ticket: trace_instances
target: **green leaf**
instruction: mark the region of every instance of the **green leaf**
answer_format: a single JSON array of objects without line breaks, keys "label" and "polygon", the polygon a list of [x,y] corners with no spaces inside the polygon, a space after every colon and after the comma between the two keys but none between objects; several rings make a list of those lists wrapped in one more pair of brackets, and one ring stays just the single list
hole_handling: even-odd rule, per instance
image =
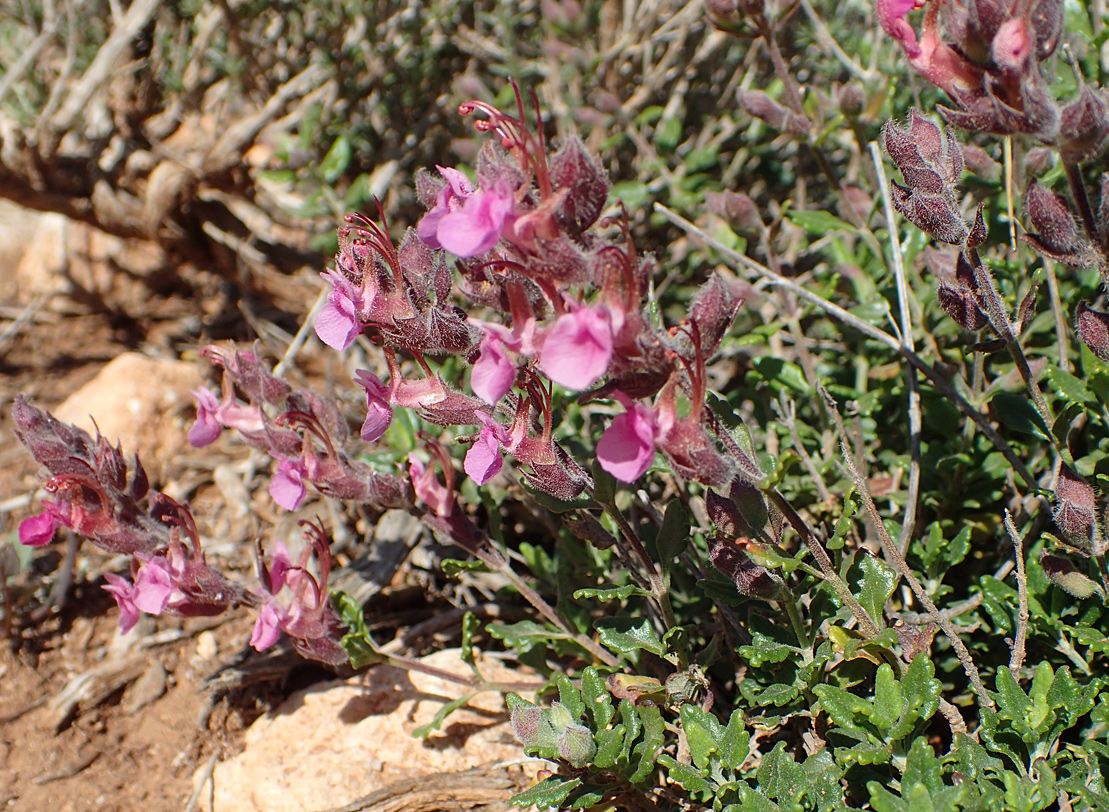
[{"label": "green leaf", "polygon": [[933,749],[925,737],[921,736],[913,740],[907,758],[901,781],[903,794],[915,785],[924,786],[930,794],[937,794],[943,789],[942,766]]},{"label": "green leaf", "polygon": [[441,566],[444,576],[448,578],[454,578],[463,573],[485,573],[490,571],[488,567],[485,563],[478,560],[461,560],[448,558],[441,561]]},{"label": "green leaf", "polygon": [[737,709],[732,712],[723,735],[720,739],[719,746],[721,761],[724,768],[732,770],[738,769],[748,755],[750,740],[751,736],[746,729],[742,711]]},{"label": "green leaf", "polygon": [[588,588],[575,590],[573,596],[575,600],[586,600],[591,599],[603,602],[622,602],[633,596],[646,597],[651,596],[649,592],[633,585],[626,585],[621,587],[597,588]]},{"label": "green leaf", "polygon": [[935,677],[935,668],[931,660],[923,654],[918,654],[913,660],[903,676],[900,684],[902,693],[905,698],[905,705],[900,719],[887,733],[888,738],[892,740],[903,739],[911,734],[919,723],[930,719],[938,709],[942,685]]},{"label": "green leaf", "polygon": [[339,136],[333,143],[331,147],[319,165],[319,170],[325,182],[330,185],[334,184],[345,172],[349,166],[352,155],[352,150],[350,142],[345,136]]},{"label": "green leaf", "polygon": [[886,733],[900,718],[904,705],[901,688],[895,676],[891,666],[887,663],[882,663],[878,668],[875,680],[875,687],[872,720],[881,733]]},{"label": "green leaf", "polygon": [[645,705],[637,710],[643,725],[643,738],[633,749],[631,756],[631,762],[636,765],[635,771],[630,775],[628,780],[633,784],[642,783],[653,773],[659,752],[665,743],[666,724],[657,706],[651,705]]},{"label": "green leaf", "polygon": [[679,498],[675,497],[667,504],[662,525],[657,535],[656,542],[658,554],[664,573],[669,573],[678,558],[688,545],[690,532],[689,518]]},{"label": "green leaf", "polygon": [[682,119],[677,116],[672,116],[663,120],[661,124],[657,127],[655,134],[655,142],[659,149],[667,152],[671,151],[677,146],[680,141],[682,133]]},{"label": "green leaf", "polygon": [[863,575],[858,582],[859,587],[858,600],[879,628],[884,627],[884,606],[898,584],[899,578],[895,571],[883,562],[873,556],[863,554],[858,566]]},{"label": "green leaf", "polygon": [[644,650],[659,656],[663,655],[665,647],[655,634],[647,617],[638,621],[631,617],[620,616],[618,617],[597,620],[594,624],[602,644],[614,651],[626,654],[638,650]]},{"label": "green leaf", "polygon": [[1026,397],[1005,392],[998,392],[989,401],[991,415],[1011,429],[1022,433],[1034,435],[1050,442],[1051,438],[1050,431],[1033,405]]},{"label": "green leaf", "polygon": [[591,467],[594,481],[593,499],[601,505],[609,505],[614,503],[616,487],[616,479],[602,467],[599,460],[595,458]]},{"label": "green leaf", "polygon": [[625,742],[626,728],[624,724],[618,724],[610,730],[599,730],[594,734],[597,750],[593,759],[593,764],[599,769],[609,769],[615,766],[617,761],[624,749]]},{"label": "green leaf", "polygon": [[772,356],[766,355],[752,360],[752,365],[757,373],[777,390],[788,388],[802,394],[809,394],[810,389],[802,368],[791,362]]},{"label": "green leaf", "polygon": [[461,644],[460,657],[466,663],[477,673],[476,665],[473,650],[473,638],[476,631],[480,628],[481,622],[472,612],[466,612],[463,617],[461,639]]},{"label": "green leaf", "polygon": [[581,697],[593,721],[594,730],[605,730],[611,722],[615,715],[615,709],[613,705],[611,696],[602,678],[595,668],[591,666],[582,671],[581,682]]},{"label": "green leaf", "polygon": [[454,711],[467,704],[472,697],[476,695],[476,691],[462,696],[441,706],[432,719],[428,723],[413,730],[412,736],[416,738],[425,739],[434,731],[439,730],[444,720]]},{"label": "green leaf", "polygon": [[785,752],[785,742],[779,742],[772,751],[765,755],[757,771],[758,786],[769,798],[781,802],[794,802],[800,800],[808,785],[807,777],[802,767],[796,763],[791,754]]},{"label": "green leaf", "polygon": [[560,807],[574,789],[582,784],[581,779],[565,779],[554,774],[544,779],[534,786],[513,796],[509,801],[512,805],[525,808],[534,806],[542,809]]},{"label": "green leaf", "polygon": [[624,738],[622,751],[618,758],[617,764],[627,765],[631,764],[631,757],[635,744],[643,730],[643,720],[638,713],[636,705],[625,698],[619,704],[618,711],[626,731]]},{"label": "green leaf", "polygon": [[691,757],[695,766],[702,770],[709,767],[713,756],[718,753],[719,743],[723,733],[717,720],[695,705],[685,704],[679,710]]},{"label": "green leaf", "polygon": [[688,765],[677,762],[674,758],[664,753],[658,756],[657,763],[667,770],[670,780],[678,784],[688,791],[709,794],[713,792],[715,786],[693,767]]},{"label": "green leaf", "polygon": [[868,701],[849,692],[839,687],[826,684],[814,686],[813,692],[819,699],[824,710],[833,721],[840,727],[865,733],[866,729],[861,721],[869,718],[871,714],[871,705]]},{"label": "green leaf", "polygon": [[1033,709],[1033,703],[1021,688],[1008,668],[1002,667],[997,670],[995,681],[997,691],[998,713],[999,718],[1012,722],[1018,733],[1023,738],[1032,731],[1028,723]]},{"label": "green leaf", "polygon": [[809,235],[822,236],[828,232],[841,231],[851,234],[857,233],[857,229],[853,226],[825,211],[813,210],[802,211],[793,209],[789,209],[784,213],[791,222],[805,230]]},{"label": "green leaf", "polygon": [[860,501],[854,498],[855,490],[853,485],[848,488],[843,498],[843,506],[841,514],[836,524],[832,537],[828,540],[826,547],[830,550],[837,550],[843,547],[844,541],[852,526],[852,519],[860,505]]},{"label": "green leaf", "polygon": [[331,603],[343,623],[349,630],[339,642],[354,669],[359,669],[375,663],[384,662],[382,656],[378,654],[365,622],[363,608],[353,597],[339,590],[334,590],[331,595]]},{"label": "green leaf", "polygon": [[1095,401],[1094,395],[1081,380],[1072,374],[1053,365],[1049,365],[1044,374],[1052,389],[1063,400],[1069,403],[1084,405]]},{"label": "green leaf", "polygon": [[586,710],[586,705],[579,690],[573,684],[569,677],[563,674],[558,676],[556,683],[559,691],[559,702],[571,714],[573,722],[580,722],[584,717]]}]

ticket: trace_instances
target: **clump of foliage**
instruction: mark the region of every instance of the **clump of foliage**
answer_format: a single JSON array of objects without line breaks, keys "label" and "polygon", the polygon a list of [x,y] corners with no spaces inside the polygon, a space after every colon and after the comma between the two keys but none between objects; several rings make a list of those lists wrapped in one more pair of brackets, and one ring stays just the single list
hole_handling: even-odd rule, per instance
[{"label": "clump of foliage", "polygon": [[[1101,174],[1109,117],[1096,59],[1102,24],[1053,0],[925,2],[918,36],[913,2],[878,0],[872,28],[847,51],[843,26],[806,2],[708,0],[709,17],[740,46],[768,53],[770,76],[754,91],[754,68],[736,88],[752,181],[747,191],[687,188],[643,219],[611,183],[602,158],[574,135],[550,144],[537,97],[517,90],[501,104],[475,99],[459,108],[485,136],[471,166],[440,166],[415,178],[424,215],[396,241],[383,213],[348,215],[314,332],[336,352],[368,347],[381,364],[351,375],[366,400],[357,435],[336,400],[288,383],[251,350],[211,346],[203,352],[223,372],[220,390],[201,388],[190,442],[203,447],[228,429],[273,459],[270,493],[280,507],[298,511],[310,490],[368,511],[408,510],[464,558],[443,563],[461,579],[490,572],[534,613],[518,623],[463,621],[464,684],[486,689],[473,649],[478,634],[543,675],[536,703],[502,685],[523,750],[550,763],[546,774],[515,803],[559,808],[872,809],[1096,809],[1108,805],[1106,651],[1109,317],[1096,301],[1109,277],[1109,187]],[[141,613],[213,614],[240,603],[258,611],[251,643],[261,651],[287,635],[302,655],[340,669],[386,661],[427,668],[379,650],[357,601],[328,589],[332,558],[325,526],[309,522],[298,559],[276,538],[258,548],[260,587],[249,591],[208,566],[188,507],[150,490],[141,465],[20,399],[14,412],[20,438],[49,473],[44,511],[20,526],[24,544],[46,544],[61,524],[132,560],[130,579],[108,576],[125,628]],[[878,70],[899,49],[914,72],[910,92]],[[790,37],[809,37],[829,56],[809,65]],[[713,161],[689,148],[678,157],[699,174]],[[1025,227],[1020,243],[1012,196],[1022,190]],[[651,255],[638,247],[642,219],[654,234]],[[882,149],[901,179],[887,180]]]}]

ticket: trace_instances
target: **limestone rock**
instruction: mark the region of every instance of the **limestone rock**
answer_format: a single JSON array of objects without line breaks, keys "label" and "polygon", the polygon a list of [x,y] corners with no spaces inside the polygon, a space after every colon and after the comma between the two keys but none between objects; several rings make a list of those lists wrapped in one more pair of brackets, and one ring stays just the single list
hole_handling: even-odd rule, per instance
[{"label": "limestone rock", "polygon": [[[464,687],[430,676],[381,665],[349,680],[326,683],[292,695],[276,711],[257,720],[246,733],[244,752],[218,765],[214,774],[216,812],[297,812],[338,807],[400,780],[466,770],[492,763],[522,758],[523,751],[511,729],[500,693],[480,693],[465,707],[448,716],[441,729],[425,740],[412,738],[412,731],[429,722],[444,704],[462,695]],[[469,674],[456,649],[430,654],[423,662],[454,673]],[[504,681],[530,681],[535,678],[489,661],[479,664],[484,677]]]},{"label": "limestone rock", "polygon": [[95,436],[96,428],[114,444],[118,440],[129,460],[136,450],[152,475],[187,446],[188,413],[193,402],[189,392],[201,384],[200,376],[195,365],[179,361],[149,357],[136,353],[124,353],[111,361],[91,381],[68,397],[53,413],[60,420],[80,426]]}]

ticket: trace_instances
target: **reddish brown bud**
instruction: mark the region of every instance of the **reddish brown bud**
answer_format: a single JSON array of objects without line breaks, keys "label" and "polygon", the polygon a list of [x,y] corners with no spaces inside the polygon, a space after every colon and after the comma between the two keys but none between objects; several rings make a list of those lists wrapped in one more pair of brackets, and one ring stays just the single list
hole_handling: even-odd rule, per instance
[{"label": "reddish brown bud", "polygon": [[1073,596],[1080,599],[1084,599],[1101,592],[1101,588],[1090,578],[1081,572],[1070,559],[1062,556],[1054,555],[1044,551],[1041,555],[1040,564],[1048,578],[1055,584]]},{"label": "reddish brown bud", "polygon": [[861,87],[856,83],[848,83],[839,87],[836,94],[836,98],[840,113],[849,118],[857,117],[862,113],[865,107],[865,96]]},{"label": "reddish brown bud", "polygon": [[938,287],[937,296],[939,303],[949,317],[964,329],[973,332],[981,329],[988,324],[988,320],[978,307],[973,296],[967,290],[942,284]]},{"label": "reddish brown bud", "polygon": [[735,583],[737,589],[741,594],[766,600],[775,600],[781,596],[783,584],[780,577],[754,562],[742,548],[751,541],[741,538],[736,543],[715,537],[708,541],[710,561],[716,569]]},{"label": "reddish brown bud", "polygon": [[1109,314],[1099,312],[1090,308],[1085,302],[1081,302],[1077,308],[1076,330],[1080,339],[1100,360],[1109,363]]},{"label": "reddish brown bud", "polygon": [[1068,538],[1084,547],[1088,546],[1095,531],[1096,494],[1091,486],[1067,466],[1063,464],[1055,490],[1056,503],[1053,515],[1055,523]]},{"label": "reddish brown bud", "polygon": [[1073,162],[1087,161],[1097,157],[1103,149],[1109,132],[1109,117],[1102,94],[1093,90],[1088,85],[1083,85],[1078,97],[1062,109],[1059,122],[1059,149],[1064,158]]},{"label": "reddish brown bud", "polygon": [[764,225],[759,214],[757,206],[749,196],[743,193],[738,193],[727,190],[723,192],[707,192],[706,197],[706,202],[710,211],[726,219],[734,226],[742,230],[752,232],[760,232]]},{"label": "reddish brown bud", "polygon": [[808,120],[796,114],[779,104],[763,91],[738,89],[737,94],[737,99],[740,105],[748,114],[765,122],[771,127],[796,136],[806,135],[811,126]]},{"label": "reddish brown bud", "polygon": [[1001,164],[996,161],[982,148],[972,145],[963,145],[962,150],[967,170],[976,176],[988,181],[997,181],[1001,175]]},{"label": "reddish brown bud", "polygon": [[1054,161],[1054,154],[1053,150],[1047,147],[1034,147],[1028,151],[1024,159],[1025,170],[1028,175],[1035,176],[1041,176],[1051,169]]},{"label": "reddish brown bud", "polygon": [[1091,258],[1088,242],[1080,234],[1073,216],[1063,198],[1043,187],[1034,178],[1029,186],[1025,201],[1025,209],[1035,233],[1024,235],[1023,239],[1040,253],[1072,266],[1088,265]]}]

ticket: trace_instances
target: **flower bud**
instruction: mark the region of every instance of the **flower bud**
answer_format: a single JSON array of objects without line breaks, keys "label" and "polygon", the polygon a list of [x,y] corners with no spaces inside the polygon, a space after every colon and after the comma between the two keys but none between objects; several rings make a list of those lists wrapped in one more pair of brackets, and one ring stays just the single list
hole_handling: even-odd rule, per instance
[{"label": "flower bud", "polygon": [[988,181],[997,181],[1001,175],[1001,165],[996,161],[982,148],[969,144],[962,147],[963,155],[967,170],[976,176]]},{"label": "flower bud", "polygon": [[1032,53],[1033,47],[1033,42],[1028,22],[1020,17],[1009,19],[1001,25],[991,44],[992,53],[994,61],[1002,71],[1017,73],[1023,71]]},{"label": "flower bud", "polygon": [[710,211],[728,220],[730,224],[744,231],[757,233],[763,230],[764,225],[759,215],[757,206],[749,196],[743,193],[738,193],[727,190],[723,192],[707,192],[706,197],[706,202]]},{"label": "flower bud", "polygon": [[1086,481],[1067,466],[1063,464],[1055,490],[1056,503],[1053,515],[1055,523],[1068,538],[1087,547],[1096,529],[1095,521],[1096,496],[1093,489]]},{"label": "flower bud", "polygon": [[983,328],[988,324],[988,320],[979,308],[972,294],[965,289],[941,283],[937,292],[937,298],[945,313],[963,329],[974,332]]},{"label": "flower bud", "polygon": [[592,733],[587,727],[577,724],[569,724],[557,738],[557,748],[560,756],[576,768],[586,767],[592,760],[596,752],[596,745]]},{"label": "flower bud", "polygon": [[1109,117],[1102,94],[1093,90],[1088,85],[1083,85],[1078,97],[1062,109],[1059,122],[1059,146],[1062,156],[1067,160],[1074,162],[1087,161],[1097,157],[1103,149],[1109,132]]},{"label": "flower bud", "polygon": [[836,98],[840,113],[846,117],[851,118],[859,116],[865,108],[865,99],[864,92],[858,84],[849,82],[840,86],[837,91]]},{"label": "flower bud", "polygon": [[1041,555],[1040,564],[1048,578],[1055,584],[1076,598],[1084,599],[1102,591],[1095,581],[1080,572],[1073,562],[1068,558],[1051,554],[1045,551]]},{"label": "flower bud", "polygon": [[1044,174],[1051,169],[1054,161],[1054,154],[1053,150],[1047,147],[1034,147],[1028,151],[1024,158],[1024,165],[1026,174],[1033,176],[1039,176]]},{"label": "flower bud", "polygon": [[765,122],[772,127],[792,135],[801,136],[807,133],[811,126],[810,122],[803,117],[797,115],[775,101],[763,91],[738,89],[736,93],[739,104],[748,114]]},{"label": "flower bud", "polygon": [[1077,311],[1077,325],[1076,330],[1080,339],[1101,361],[1109,363],[1109,315],[1092,309],[1084,302],[1080,302]]}]

